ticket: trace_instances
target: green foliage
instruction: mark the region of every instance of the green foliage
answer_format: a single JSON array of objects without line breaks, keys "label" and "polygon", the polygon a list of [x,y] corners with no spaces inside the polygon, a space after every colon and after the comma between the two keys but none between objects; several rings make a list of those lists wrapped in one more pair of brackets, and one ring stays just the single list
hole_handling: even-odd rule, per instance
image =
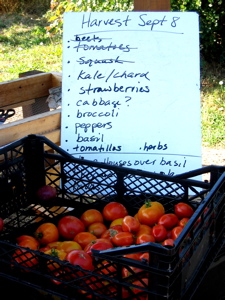
[{"label": "green foliage", "polygon": [[215,62],[225,64],[225,8],[225,1],[221,0],[213,1],[215,0],[171,0],[171,9],[174,11],[194,11],[199,14],[200,22],[200,34],[201,52],[202,56],[206,61],[210,62]]},{"label": "green foliage", "polygon": [[75,11],[73,12],[96,11],[129,11],[133,10],[133,0],[74,0],[62,1],[52,0],[51,5],[51,10],[47,12],[46,17],[49,21],[50,25],[46,28],[50,36],[58,35],[62,35],[63,23],[63,16],[64,12]]},{"label": "green foliage", "polygon": [[51,0],[6,0],[0,0],[0,13],[23,13],[38,14],[40,15],[46,12],[50,7],[50,2]]}]

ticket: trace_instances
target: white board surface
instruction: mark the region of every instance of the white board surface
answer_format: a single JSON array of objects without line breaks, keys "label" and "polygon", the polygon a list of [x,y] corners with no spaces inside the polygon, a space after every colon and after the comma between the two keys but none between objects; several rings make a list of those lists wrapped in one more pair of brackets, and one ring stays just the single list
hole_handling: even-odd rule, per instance
[{"label": "white board surface", "polygon": [[199,19],[197,14],[193,12],[70,12],[64,14],[63,51],[62,115],[61,130],[61,147],[76,157],[81,157],[106,163],[171,175],[178,174],[201,167],[200,69],[199,64]]}]

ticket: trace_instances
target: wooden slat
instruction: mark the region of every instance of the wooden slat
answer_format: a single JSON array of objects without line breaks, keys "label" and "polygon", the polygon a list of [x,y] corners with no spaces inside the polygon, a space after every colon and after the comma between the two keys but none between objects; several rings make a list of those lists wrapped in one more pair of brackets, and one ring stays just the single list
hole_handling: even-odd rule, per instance
[{"label": "wooden slat", "polygon": [[61,115],[61,109],[48,112],[34,116],[30,117],[14,122],[4,125],[0,125],[0,146],[3,146],[30,134],[34,134],[43,135],[47,137],[55,143],[59,143],[60,139]]},{"label": "wooden slat", "polygon": [[58,72],[51,72],[52,75],[51,80],[52,87],[56,87],[61,86],[62,82],[62,73]]},{"label": "wooden slat", "polygon": [[137,11],[170,11],[171,7],[170,4],[170,0],[134,0],[134,10]]},{"label": "wooden slat", "polygon": [[18,107],[30,105],[34,103],[35,103],[35,99],[30,99],[32,100],[24,101],[23,101],[17,104],[13,104],[1,107],[1,108],[5,110],[10,109],[16,108]]},{"label": "wooden slat", "polygon": [[[52,73],[44,73],[35,75],[4,82],[0,83],[0,108],[7,105],[11,105],[23,101],[32,99],[49,95],[48,89],[52,88],[53,77]],[[57,79],[55,79],[55,87],[56,83]],[[60,81],[58,87],[61,83]]]}]

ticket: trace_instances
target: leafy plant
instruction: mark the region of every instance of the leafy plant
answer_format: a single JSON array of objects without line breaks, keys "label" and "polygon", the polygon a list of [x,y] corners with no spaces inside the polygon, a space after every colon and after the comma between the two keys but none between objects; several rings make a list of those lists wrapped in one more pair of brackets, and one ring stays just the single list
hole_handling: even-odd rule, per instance
[{"label": "leafy plant", "polygon": [[92,11],[129,11],[133,10],[133,0],[83,0],[75,1],[77,0],[67,1],[62,1],[52,0],[51,5],[51,10],[47,12],[45,16],[49,22],[49,26],[46,27],[49,36],[60,35],[62,34],[63,22],[63,16],[64,12],[75,11],[73,12]]},{"label": "leafy plant", "polygon": [[200,24],[200,35],[201,49],[201,53],[205,60],[212,63],[213,62],[221,63],[225,64],[225,29],[224,31],[225,23],[225,1],[220,0],[216,1],[212,0],[176,0],[171,0],[171,9],[174,11],[194,11],[199,14]]}]

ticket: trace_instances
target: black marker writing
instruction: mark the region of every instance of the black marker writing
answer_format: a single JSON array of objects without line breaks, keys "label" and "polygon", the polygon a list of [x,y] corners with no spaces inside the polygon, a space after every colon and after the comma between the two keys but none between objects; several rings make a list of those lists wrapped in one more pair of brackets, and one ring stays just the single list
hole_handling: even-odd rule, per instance
[{"label": "black marker writing", "polygon": [[[113,27],[120,27],[124,25],[124,26],[128,26],[128,22],[132,21],[131,20],[129,17],[129,15],[127,15],[125,19],[113,19],[115,18],[107,19],[92,19],[91,13],[90,13],[87,20],[85,20],[85,18],[86,14],[83,14],[83,17],[81,26],[82,28],[87,27],[98,27],[103,25]],[[102,14],[99,15],[102,17]]]},{"label": "black marker writing", "polygon": [[116,84],[115,82],[113,86],[103,87],[99,86],[95,87],[92,87],[92,84],[89,84],[89,86],[87,88],[83,87],[80,88],[80,90],[79,94],[81,95],[85,94],[90,95],[90,93],[94,93],[92,94],[98,93],[109,92],[122,93],[126,93],[130,92],[135,93],[149,93],[150,91],[150,90],[149,86],[140,86],[142,87],[134,86],[120,86]]},{"label": "black marker writing", "polygon": [[89,67],[93,67],[91,66],[95,65],[114,64],[112,63],[118,64],[131,63],[135,63],[134,61],[122,60],[118,55],[114,60],[114,58],[96,59],[88,59],[83,56],[84,57],[80,57],[76,62],[77,62],[81,65],[88,65]]}]

